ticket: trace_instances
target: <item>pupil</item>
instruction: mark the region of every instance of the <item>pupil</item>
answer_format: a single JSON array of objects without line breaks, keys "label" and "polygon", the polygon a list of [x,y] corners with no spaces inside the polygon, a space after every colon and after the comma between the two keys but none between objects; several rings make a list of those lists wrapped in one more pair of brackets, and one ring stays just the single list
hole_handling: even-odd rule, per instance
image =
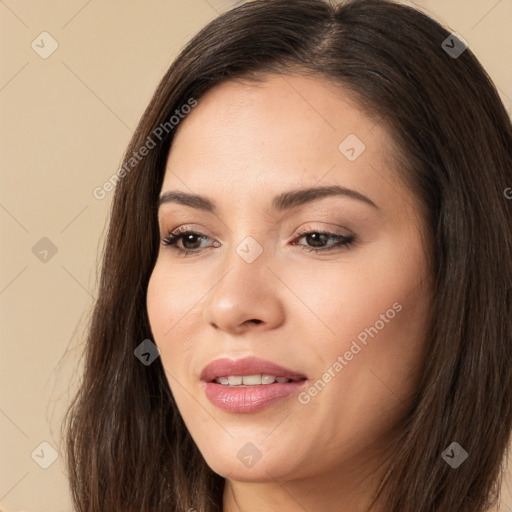
[{"label": "pupil", "polygon": [[[186,244],[190,242],[190,243],[194,244],[193,240],[194,238],[198,238],[198,235],[192,234],[188,234],[183,241],[185,247],[190,249],[191,247],[186,247]],[[195,248],[197,247],[192,247],[193,248],[191,249]],[[197,244],[197,241],[196,242]]]},{"label": "pupil", "polygon": [[[310,240],[314,237],[318,238],[317,239],[316,242],[322,242],[321,238],[319,241],[318,237],[326,237],[326,235],[322,233],[314,233],[307,236]],[[313,246],[322,246],[322,243],[315,245],[315,243],[313,243]],[[315,242],[315,240],[312,241]],[[309,243],[309,240],[308,241]]]}]

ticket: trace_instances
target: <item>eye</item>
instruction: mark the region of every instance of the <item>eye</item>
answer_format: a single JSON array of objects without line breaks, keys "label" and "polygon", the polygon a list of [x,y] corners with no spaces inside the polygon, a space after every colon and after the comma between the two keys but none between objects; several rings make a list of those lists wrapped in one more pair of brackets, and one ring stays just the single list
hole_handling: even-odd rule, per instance
[{"label": "eye", "polygon": [[[298,237],[299,239],[304,238],[310,244],[314,244],[311,246],[300,244],[292,244],[294,245],[298,245],[304,250],[311,252],[325,252],[341,248],[347,248],[355,243],[355,236],[352,235],[348,236],[318,230],[316,231],[309,231],[300,233]],[[329,245],[325,245],[329,240],[333,240],[334,243]]]},{"label": "eye", "polygon": [[[207,236],[197,231],[190,230],[185,227],[183,228],[179,228],[171,232],[161,240],[164,246],[170,246],[179,254],[185,256],[192,254],[199,253],[202,249],[199,245],[201,241],[208,240],[212,240]],[[179,241],[183,244],[184,248],[178,246]],[[216,242],[216,247],[220,245]],[[192,247],[187,247],[187,245],[192,245]]]},{"label": "eye", "polygon": [[[355,238],[353,235],[347,236],[318,230],[305,232],[298,234],[298,239],[306,238],[305,239],[309,245],[293,243],[292,245],[298,246],[303,250],[310,252],[325,252],[341,248],[347,248],[355,243]],[[171,247],[179,255],[185,256],[200,253],[205,247],[201,247],[201,242],[211,240],[211,238],[199,232],[182,227],[170,232],[167,236],[162,239],[163,245]],[[214,241],[213,246],[219,247],[219,243]],[[334,243],[327,245],[328,240],[334,241]],[[180,242],[184,247],[178,247]]]}]

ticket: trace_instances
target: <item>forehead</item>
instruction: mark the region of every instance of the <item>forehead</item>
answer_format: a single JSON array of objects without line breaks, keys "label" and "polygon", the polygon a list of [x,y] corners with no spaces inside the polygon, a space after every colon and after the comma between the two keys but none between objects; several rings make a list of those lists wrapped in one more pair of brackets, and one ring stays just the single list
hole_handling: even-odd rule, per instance
[{"label": "forehead", "polygon": [[[338,144],[346,135],[355,134],[370,145],[385,144],[388,134],[373,120],[366,116],[343,88],[324,79],[301,76],[272,74],[262,77],[262,81],[254,82],[245,80],[227,81],[215,86],[199,99],[199,103],[178,126],[173,146],[177,147],[183,143],[183,139],[202,137],[201,144],[211,149],[215,146],[223,149],[227,146],[233,149],[238,146],[243,150],[249,141],[274,147],[314,150],[313,144],[303,144],[309,138],[316,142],[324,141],[323,146],[331,146],[338,151]],[[224,138],[229,133],[229,140]]]},{"label": "forehead", "polygon": [[364,114],[341,87],[325,80],[302,76],[280,75],[267,75],[263,82],[229,81],[217,85],[200,98],[197,105],[178,126],[169,156],[162,191],[172,188],[188,188],[197,193],[220,194],[229,190],[231,202],[235,198],[233,194],[247,198],[256,191],[263,193],[274,192],[294,186],[330,185],[334,184],[359,189],[366,195],[379,195],[386,182],[382,175],[391,171],[390,138],[384,127]]}]

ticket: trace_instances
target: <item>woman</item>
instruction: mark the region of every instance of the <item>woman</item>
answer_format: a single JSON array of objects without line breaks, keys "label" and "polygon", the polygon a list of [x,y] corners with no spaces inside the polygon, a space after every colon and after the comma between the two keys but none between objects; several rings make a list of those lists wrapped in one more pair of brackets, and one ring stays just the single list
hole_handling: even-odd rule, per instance
[{"label": "woman", "polygon": [[494,86],[465,42],[419,11],[385,0],[350,0],[335,7],[321,0],[256,0],[219,16],[191,40],[162,79],[129,145],[116,189],[102,268],[100,291],[89,332],[83,382],[69,413],[67,428],[69,480],[77,511],[269,511],[482,512],[496,505],[500,474],[512,426],[512,203],[505,192],[512,183],[512,126]]}]

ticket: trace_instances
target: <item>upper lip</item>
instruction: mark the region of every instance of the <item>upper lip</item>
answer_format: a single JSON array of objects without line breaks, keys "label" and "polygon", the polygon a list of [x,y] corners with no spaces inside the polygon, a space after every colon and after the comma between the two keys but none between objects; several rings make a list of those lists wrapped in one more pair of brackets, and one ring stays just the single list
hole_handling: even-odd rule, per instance
[{"label": "upper lip", "polygon": [[207,382],[213,382],[217,377],[238,376],[244,376],[262,374],[271,375],[277,377],[285,377],[292,380],[299,380],[306,379],[306,376],[298,372],[286,368],[267,360],[252,356],[246,357],[236,360],[225,358],[214,360],[204,367],[200,375],[200,379]]}]

